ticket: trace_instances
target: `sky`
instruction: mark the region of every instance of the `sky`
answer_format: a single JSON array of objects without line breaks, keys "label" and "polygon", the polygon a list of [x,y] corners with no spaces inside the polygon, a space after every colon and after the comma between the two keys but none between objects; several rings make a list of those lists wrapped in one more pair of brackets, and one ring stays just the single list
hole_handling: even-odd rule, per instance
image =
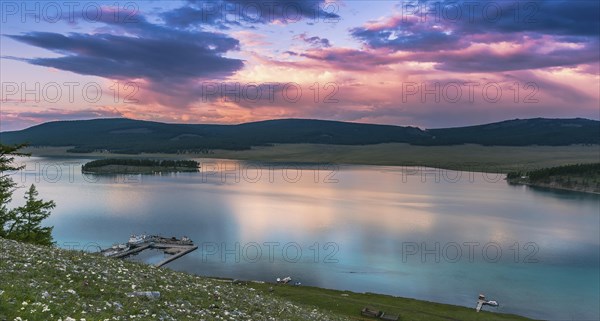
[{"label": "sky", "polygon": [[207,123],[230,124],[281,118],[306,118],[438,128],[486,123],[517,118],[600,118],[600,2],[595,0],[510,0],[428,1],[276,0],[191,0],[181,1],[0,1],[0,131],[17,130],[48,121],[120,117],[175,123]]}]

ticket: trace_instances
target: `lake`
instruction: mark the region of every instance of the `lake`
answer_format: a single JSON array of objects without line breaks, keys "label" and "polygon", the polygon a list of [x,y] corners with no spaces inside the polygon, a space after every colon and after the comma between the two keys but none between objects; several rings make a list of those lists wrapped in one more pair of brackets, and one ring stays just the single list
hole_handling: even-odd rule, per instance
[{"label": "lake", "polygon": [[[54,226],[53,236],[60,247],[93,250],[127,240],[131,233],[160,234],[164,236],[189,236],[199,246],[198,250],[169,264],[168,268],[209,276],[269,281],[288,276],[305,285],[365,292],[374,292],[473,307],[480,292],[500,303],[500,307],[484,309],[552,320],[596,320],[600,318],[599,254],[600,250],[600,196],[508,185],[502,175],[448,171],[428,168],[368,166],[283,165],[222,160],[195,159],[202,163],[202,172],[155,175],[124,175],[104,176],[82,175],[79,167],[90,159],[33,157],[19,160],[27,166],[25,170],[10,174],[22,185],[36,184],[42,198],[55,201],[57,206],[47,223]],[[152,263],[160,260],[163,254],[149,252],[133,259]],[[15,205],[21,203],[23,190],[13,196]]]}]

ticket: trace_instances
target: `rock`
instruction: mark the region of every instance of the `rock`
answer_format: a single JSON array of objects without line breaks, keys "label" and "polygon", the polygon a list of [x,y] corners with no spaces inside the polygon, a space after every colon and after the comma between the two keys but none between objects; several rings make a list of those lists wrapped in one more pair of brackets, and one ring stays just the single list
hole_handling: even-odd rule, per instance
[{"label": "rock", "polygon": [[135,292],[129,293],[128,296],[133,297],[137,296],[146,297],[152,299],[156,299],[160,297],[160,292],[156,291],[137,291]]},{"label": "rock", "polygon": [[121,310],[123,309],[123,305],[118,302],[113,302],[113,306],[117,309],[115,310]]}]

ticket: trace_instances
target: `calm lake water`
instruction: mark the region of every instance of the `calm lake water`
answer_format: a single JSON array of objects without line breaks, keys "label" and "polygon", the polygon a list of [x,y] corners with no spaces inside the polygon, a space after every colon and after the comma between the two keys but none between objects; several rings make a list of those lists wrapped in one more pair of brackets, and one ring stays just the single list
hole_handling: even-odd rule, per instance
[{"label": "calm lake water", "polygon": [[[418,168],[364,166],[328,167],[260,164],[225,160],[203,160],[203,172],[156,175],[83,176],[79,167],[90,159],[33,157],[19,160],[27,165],[26,170],[12,175],[22,185],[36,184],[43,198],[55,200],[57,206],[47,223],[54,226],[54,237],[60,246],[93,249],[95,244],[104,247],[126,240],[133,233],[161,234],[165,236],[189,236],[200,246],[198,250],[172,263],[168,267],[201,275],[270,281],[289,276],[305,285],[365,292],[374,292],[473,307],[479,292],[499,302],[501,307],[488,310],[555,320],[596,320],[600,318],[599,254],[600,250],[600,196],[508,185],[499,175]],[[134,258],[152,263],[162,259],[162,254],[154,252]],[[17,192],[14,203],[22,201]]]}]

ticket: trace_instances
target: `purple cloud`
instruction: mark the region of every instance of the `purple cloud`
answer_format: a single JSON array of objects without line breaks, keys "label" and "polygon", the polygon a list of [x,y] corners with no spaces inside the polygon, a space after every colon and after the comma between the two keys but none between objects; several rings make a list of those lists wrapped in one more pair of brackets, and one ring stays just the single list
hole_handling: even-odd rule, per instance
[{"label": "purple cloud", "polygon": [[223,57],[224,52],[239,49],[239,41],[222,33],[177,30],[149,23],[141,15],[136,23],[116,23],[110,20],[104,21],[109,25],[131,35],[118,35],[106,33],[87,34],[79,33],[62,34],[46,32],[31,32],[21,35],[8,35],[8,37],[21,42],[53,51],[65,55],[57,58],[43,58],[23,59],[32,64],[60,69],[86,75],[92,75],[110,78],[145,78],[154,81],[162,81],[170,79],[220,78],[230,75],[244,66],[241,60]]},{"label": "purple cloud", "polygon": [[294,39],[303,41],[313,47],[327,48],[331,47],[330,41],[326,38],[322,38],[317,36],[309,37],[306,33],[302,33],[300,34],[295,36]]},{"label": "purple cloud", "polygon": [[161,16],[167,24],[183,28],[206,25],[210,25],[225,29],[233,25],[252,24],[256,23],[267,24],[276,22],[293,23],[304,20],[315,21],[332,20],[337,21],[340,17],[337,13],[337,3],[326,3],[322,0],[270,0],[266,1],[226,0],[207,1],[189,0],[187,5],[164,13]]},{"label": "purple cloud", "polygon": [[[373,49],[385,49],[393,51],[402,51],[415,53],[409,57],[416,61],[436,62],[436,68],[445,70],[471,72],[491,72],[542,68],[558,66],[570,66],[591,63],[600,60],[598,36],[600,28],[600,1],[557,1],[501,2],[485,0],[471,2],[435,1],[403,2],[399,8],[400,12],[385,21],[371,22],[361,27],[350,29],[351,36]],[[498,52],[490,49],[462,50],[477,44],[485,45],[500,42],[510,42],[525,45],[520,50],[508,52]],[[557,47],[542,51],[536,49],[555,43],[568,43],[580,45],[567,48]],[[537,42],[538,48],[526,45]]]}]

